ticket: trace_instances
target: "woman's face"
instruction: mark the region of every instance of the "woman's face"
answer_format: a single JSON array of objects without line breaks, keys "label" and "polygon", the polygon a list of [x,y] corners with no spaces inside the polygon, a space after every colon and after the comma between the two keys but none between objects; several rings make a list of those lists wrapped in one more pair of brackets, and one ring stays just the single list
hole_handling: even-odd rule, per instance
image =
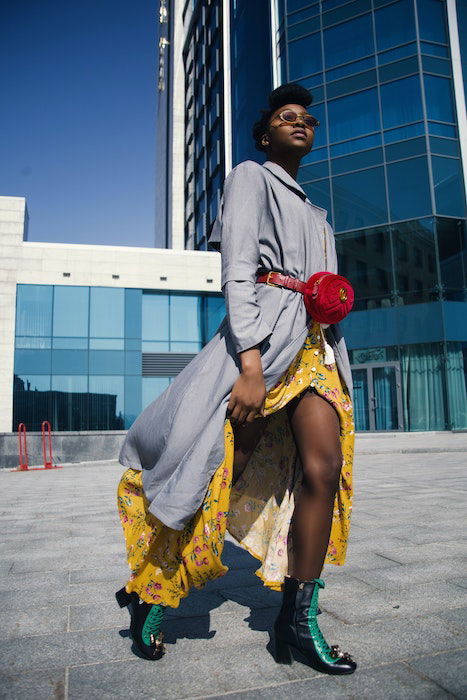
[{"label": "woman's face", "polygon": [[296,153],[300,158],[309,153],[312,147],[314,139],[314,128],[306,125],[303,120],[298,115],[296,123],[287,122],[281,119],[279,115],[288,109],[299,115],[307,113],[307,110],[302,106],[295,104],[287,104],[275,110],[269,121],[269,125],[263,142],[267,149],[272,153]]}]

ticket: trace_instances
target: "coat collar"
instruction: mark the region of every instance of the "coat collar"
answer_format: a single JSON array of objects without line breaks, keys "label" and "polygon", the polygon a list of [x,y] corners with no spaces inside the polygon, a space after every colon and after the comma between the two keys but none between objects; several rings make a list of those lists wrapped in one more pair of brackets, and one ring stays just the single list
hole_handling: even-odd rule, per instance
[{"label": "coat collar", "polygon": [[324,209],[310,202],[306,193],[298,183],[278,164],[267,160],[262,166],[267,169],[289,188],[296,192],[299,196],[317,210],[323,213],[326,218],[328,212]]}]

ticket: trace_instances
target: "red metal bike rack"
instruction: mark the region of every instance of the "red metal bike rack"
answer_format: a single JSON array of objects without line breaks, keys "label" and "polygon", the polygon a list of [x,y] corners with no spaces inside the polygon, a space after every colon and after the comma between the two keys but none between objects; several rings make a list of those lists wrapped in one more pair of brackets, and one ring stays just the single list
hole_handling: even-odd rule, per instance
[{"label": "red metal bike rack", "polygon": [[[53,469],[52,458],[52,450],[51,431],[51,427],[49,421],[43,421],[41,426],[42,434],[42,442],[44,461],[44,469]],[[48,444],[48,451],[47,448],[47,442]],[[48,459],[46,458],[48,453]]]},{"label": "red metal bike rack", "polygon": [[52,451],[51,428],[49,421],[43,421],[41,426],[43,455],[44,463],[44,467],[29,467],[28,460],[29,462],[27,447],[26,427],[24,423],[20,423],[18,427],[20,464],[17,468],[10,470],[15,472],[26,471],[50,469],[59,469],[63,466],[53,464]]},{"label": "red metal bike rack", "polygon": [[29,469],[28,464],[27,440],[26,433],[26,427],[24,423],[20,423],[18,427],[19,450],[20,463],[16,471],[26,471]]}]

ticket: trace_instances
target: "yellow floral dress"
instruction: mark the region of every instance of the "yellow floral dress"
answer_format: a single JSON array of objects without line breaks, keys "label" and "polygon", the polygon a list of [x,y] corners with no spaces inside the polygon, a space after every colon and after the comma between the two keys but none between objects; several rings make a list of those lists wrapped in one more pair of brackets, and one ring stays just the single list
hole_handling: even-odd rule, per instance
[{"label": "yellow floral dress", "polygon": [[241,478],[232,488],[234,437],[230,421],[226,418],[224,431],[225,457],[212,479],[202,505],[182,531],[169,529],[149,512],[142,488],[141,471],[130,468],[124,472],[118,487],[118,506],[126,543],[128,564],[132,573],[126,587],[128,592],[135,591],[145,602],[158,603],[177,608],[182,598],[187,596],[191,586],[201,588],[209,581],[225,574],[228,570],[221,561],[226,529],[262,564],[256,573],[269,588],[281,590],[291,552],[290,523],[301,481],[301,469],[286,413],[280,409],[310,386],[333,405],[339,416],[343,459],[339,487],[335,500],[331,532],[325,563],[343,565],[345,560],[352,506],[352,471],[354,440],[353,412],[349,395],[341,383],[336,365],[324,365],[324,344],[320,325],[314,323],[301,349],[287,371],[268,393],[265,402],[265,414],[271,416],[264,433]]}]

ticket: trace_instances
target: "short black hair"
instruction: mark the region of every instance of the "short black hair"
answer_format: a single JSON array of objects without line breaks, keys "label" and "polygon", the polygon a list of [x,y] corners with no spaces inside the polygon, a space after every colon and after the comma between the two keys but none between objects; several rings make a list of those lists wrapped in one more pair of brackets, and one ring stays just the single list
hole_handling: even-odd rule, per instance
[{"label": "short black hair", "polygon": [[265,151],[266,149],[261,142],[263,136],[267,128],[269,120],[275,110],[286,104],[297,104],[306,108],[313,102],[313,96],[304,86],[294,83],[288,83],[280,86],[271,92],[268,98],[269,109],[265,110],[261,110],[261,118],[254,124],[252,133],[256,149],[260,151]]}]

